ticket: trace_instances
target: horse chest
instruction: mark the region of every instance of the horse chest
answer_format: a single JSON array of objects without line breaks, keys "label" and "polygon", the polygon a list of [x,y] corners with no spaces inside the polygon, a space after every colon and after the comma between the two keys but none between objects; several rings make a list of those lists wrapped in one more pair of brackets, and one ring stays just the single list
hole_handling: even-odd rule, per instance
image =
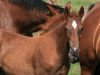
[{"label": "horse chest", "polygon": [[[38,52],[37,55],[35,55],[36,57],[34,57],[34,61],[33,61],[33,64],[36,64],[34,66],[37,73],[39,73],[38,75],[43,75],[43,73],[47,73],[47,75],[48,75],[49,71],[50,73],[54,73],[54,71],[56,71],[57,69],[61,68],[62,65],[62,60],[61,60],[61,57],[57,53],[52,51],[52,52],[45,52],[45,53],[42,53],[40,52],[40,53]],[[36,54],[36,53],[35,54]]]},{"label": "horse chest", "polygon": [[[39,75],[54,75],[62,66],[61,62],[60,61],[55,59],[49,59],[51,58],[47,59],[45,61],[45,59],[41,61],[36,63],[35,66],[36,64],[35,68],[36,74]],[[41,59],[42,59],[42,58],[41,57]]]}]

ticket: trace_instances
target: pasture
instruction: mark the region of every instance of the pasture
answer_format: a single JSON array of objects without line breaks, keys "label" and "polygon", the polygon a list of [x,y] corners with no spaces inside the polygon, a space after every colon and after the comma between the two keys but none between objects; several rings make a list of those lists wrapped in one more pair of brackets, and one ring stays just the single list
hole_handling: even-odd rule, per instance
[{"label": "pasture", "polygon": [[[73,5],[73,8],[79,10],[80,7],[83,6],[88,6],[97,2],[100,1],[100,0],[58,0],[57,5],[63,6],[63,8],[65,4],[69,1],[71,1]],[[80,67],[79,63],[75,63],[77,64],[71,64],[71,66],[70,71],[68,75],[80,75]],[[44,0],[46,1],[48,0]]]}]

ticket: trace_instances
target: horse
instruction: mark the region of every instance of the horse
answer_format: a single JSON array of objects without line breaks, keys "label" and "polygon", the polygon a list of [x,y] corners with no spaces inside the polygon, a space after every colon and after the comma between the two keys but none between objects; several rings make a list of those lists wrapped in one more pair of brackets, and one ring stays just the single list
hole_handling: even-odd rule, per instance
[{"label": "horse", "polygon": [[[55,27],[52,28],[44,34],[40,36],[34,37],[30,37],[22,35],[12,32],[6,30],[2,28],[0,30],[0,64],[1,68],[3,68],[7,74],[12,75],[12,74],[15,75],[67,75],[70,67],[70,61],[68,54],[70,49],[70,45],[71,45],[71,49],[73,49],[72,42],[73,44],[72,40],[75,40],[70,37],[75,36],[75,37],[73,38],[77,38],[76,36],[79,35],[77,36],[81,35],[76,33],[78,33],[82,30],[81,19],[82,14],[81,13],[77,14],[74,14],[70,13],[69,9],[66,7],[63,16],[64,14],[66,18],[60,23],[56,25],[57,26],[51,25],[49,25]],[[51,20],[58,20],[57,17],[54,19]],[[75,45],[74,48],[76,48]],[[61,15],[60,13],[59,15]]]},{"label": "horse", "polygon": [[[51,5],[41,0],[1,0],[0,3],[0,27],[2,27],[6,29],[12,31],[10,32],[15,32],[21,34],[29,36],[32,36],[32,32],[34,32],[40,29],[37,28],[36,30],[36,27],[41,24],[44,24],[47,20],[49,18],[54,15],[49,9],[48,6],[49,5],[56,9],[59,13],[62,13],[63,12],[63,8],[60,7],[55,5]],[[31,31],[32,30],[34,31]]]},{"label": "horse", "polygon": [[100,34],[99,36],[100,30],[100,2],[96,3],[96,4],[92,6],[92,8],[87,15],[84,20],[82,24],[83,24],[83,29],[80,40],[80,46],[79,55],[81,70],[81,75],[94,75],[94,74],[96,67],[96,65],[97,67],[99,63],[100,65],[100,46],[99,48],[100,42]]},{"label": "horse", "polygon": [[[55,15],[57,16],[54,16],[48,20],[47,24],[45,25],[40,25],[40,28],[42,28],[41,32],[42,30],[42,33],[39,33],[42,35],[49,31],[53,28],[55,27],[60,23],[66,19],[67,16],[67,22],[66,20],[67,27],[65,28],[68,28],[68,34],[66,34],[70,37],[68,37],[69,39],[70,49],[69,53],[70,61],[71,63],[75,63],[79,62],[79,41],[80,35],[82,31],[83,27],[82,25],[82,21],[84,16],[84,12],[86,12],[84,7],[82,6],[79,11],[79,13],[75,12],[77,11],[72,10],[71,13],[69,10],[70,14],[66,16],[65,17],[64,13],[60,14],[61,15],[57,14]],[[68,10],[72,9],[71,8],[71,4],[69,1],[65,8],[67,7]],[[75,25],[72,25],[73,24]]]},{"label": "horse", "polygon": [[[4,28],[6,28],[7,27],[8,30],[10,29],[10,31],[15,32],[13,29],[15,28],[16,29],[16,27],[13,27],[13,24],[11,24],[12,23],[12,20],[9,19],[9,15],[7,15],[7,13],[6,13],[7,11],[4,13],[4,12],[1,12],[2,10],[0,11],[1,12],[1,16],[2,18],[0,19],[1,23],[3,22],[3,24],[4,26],[0,26]],[[56,14],[58,14],[59,12],[55,9],[54,8],[59,8],[57,6],[53,8],[53,7],[49,6],[50,12],[52,12],[54,15],[56,11]],[[40,26],[42,26],[40,25],[39,27],[38,26],[31,29],[28,28],[29,29],[28,32],[31,32],[35,30],[35,28],[37,29],[38,28],[38,29],[41,29],[41,27]],[[0,74],[5,75],[3,70],[0,68]],[[1,9],[3,9],[4,8],[4,11],[5,11],[4,5],[1,5],[0,7],[1,7]],[[28,34],[28,36],[30,36],[29,33],[26,33],[26,31],[24,32],[25,33],[25,35]],[[2,1],[1,4],[3,4]],[[4,15],[6,14],[7,16]],[[4,18],[4,19],[1,19]],[[1,21],[4,20],[4,21]],[[6,19],[8,19],[6,20]],[[6,24],[6,23],[8,23]],[[6,26],[6,25],[8,25]],[[9,26],[11,26],[9,27]],[[41,17],[41,16],[40,17]],[[11,21],[11,22],[10,22]],[[5,23],[5,24],[4,23]],[[29,27],[29,26],[28,26]],[[10,28],[11,28],[11,29]],[[33,30],[32,30],[33,29]]]}]

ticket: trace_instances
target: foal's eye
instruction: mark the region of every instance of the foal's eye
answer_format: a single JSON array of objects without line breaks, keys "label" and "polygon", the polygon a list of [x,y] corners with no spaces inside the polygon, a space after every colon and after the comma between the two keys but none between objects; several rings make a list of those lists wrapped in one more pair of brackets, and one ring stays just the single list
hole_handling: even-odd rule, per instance
[{"label": "foal's eye", "polygon": [[79,30],[80,35],[81,34],[83,30],[83,28]]},{"label": "foal's eye", "polygon": [[81,37],[83,29],[83,28],[79,30],[79,33],[80,37]]},{"label": "foal's eye", "polygon": [[68,29],[66,28],[67,33],[68,31]]}]

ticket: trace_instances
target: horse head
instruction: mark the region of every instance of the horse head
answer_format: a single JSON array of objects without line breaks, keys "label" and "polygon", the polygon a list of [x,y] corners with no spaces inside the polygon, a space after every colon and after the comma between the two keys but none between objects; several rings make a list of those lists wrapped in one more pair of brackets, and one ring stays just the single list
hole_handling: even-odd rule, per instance
[{"label": "horse head", "polygon": [[64,11],[66,18],[66,24],[65,22],[66,26],[67,36],[69,40],[70,49],[69,53],[69,57],[70,57],[72,63],[76,62],[77,60],[78,62],[78,58],[79,46],[79,41],[83,27],[82,22],[81,24],[82,20],[82,19],[84,12],[83,8],[82,7],[79,11],[79,13],[77,13],[74,11],[70,12],[69,8],[66,7],[65,9],[65,13]]}]

